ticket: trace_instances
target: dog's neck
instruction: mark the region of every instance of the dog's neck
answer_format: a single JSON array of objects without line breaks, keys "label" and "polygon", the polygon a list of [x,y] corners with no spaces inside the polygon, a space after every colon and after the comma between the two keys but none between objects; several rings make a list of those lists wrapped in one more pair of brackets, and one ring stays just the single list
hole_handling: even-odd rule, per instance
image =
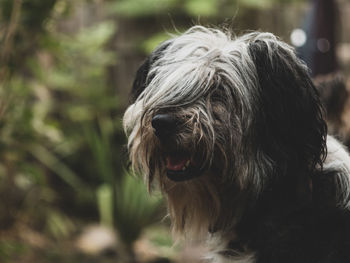
[{"label": "dog's neck", "polygon": [[[243,192],[233,198],[231,193],[235,193],[238,189],[225,189],[225,194],[222,200],[222,206],[227,209],[222,211],[221,215],[218,220],[216,225],[209,230],[210,234],[219,233],[225,233],[225,239],[228,240],[229,251],[239,251],[248,246],[248,241],[254,240],[259,228],[260,228],[272,220],[283,220],[283,218],[288,218],[288,214],[294,214],[298,211],[302,211],[313,206],[313,200],[311,188],[310,177],[302,173],[297,173],[287,175],[283,180],[276,180],[271,182],[265,188],[259,196],[252,195],[249,191]],[[281,178],[277,176],[274,178]]]}]

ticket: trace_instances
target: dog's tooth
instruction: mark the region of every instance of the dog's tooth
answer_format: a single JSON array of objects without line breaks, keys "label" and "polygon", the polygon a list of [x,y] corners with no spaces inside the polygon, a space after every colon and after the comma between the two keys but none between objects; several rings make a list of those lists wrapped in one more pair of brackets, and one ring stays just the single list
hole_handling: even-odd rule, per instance
[{"label": "dog's tooth", "polygon": [[190,160],[188,160],[185,165],[187,168],[190,164]]}]

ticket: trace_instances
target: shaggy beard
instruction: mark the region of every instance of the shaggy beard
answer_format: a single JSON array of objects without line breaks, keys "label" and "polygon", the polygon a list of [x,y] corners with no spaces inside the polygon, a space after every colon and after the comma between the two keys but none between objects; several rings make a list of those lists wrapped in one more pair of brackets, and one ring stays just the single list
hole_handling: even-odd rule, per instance
[{"label": "shaggy beard", "polygon": [[[214,147],[217,148],[214,143],[214,136],[213,128],[207,113],[204,113],[200,107],[195,107],[190,110],[179,111],[175,114],[183,119],[183,121],[181,133],[177,133],[174,139],[164,146],[154,134],[150,119],[153,113],[145,114],[132,142],[129,146],[130,152],[130,158],[136,173],[143,173],[150,191],[156,186],[160,187],[161,191],[165,194],[168,204],[168,208],[172,223],[172,229],[175,236],[183,235],[189,238],[194,237],[203,237],[207,232],[209,227],[214,224],[220,213],[220,203],[216,186],[214,180],[215,176],[209,175],[211,171],[205,171],[201,177],[196,179],[179,183],[174,182],[168,179],[166,175],[166,168],[164,148],[170,148],[166,146],[172,145],[173,151],[181,150],[191,154],[191,160],[200,160],[202,166],[211,166],[213,161],[214,151]],[[210,134],[204,134],[205,130]],[[223,149],[221,156],[225,153]]]},{"label": "shaggy beard", "polygon": [[[218,227],[226,233],[233,231],[234,225],[242,214],[247,190],[260,184],[249,178],[248,174],[256,171],[256,160],[247,161],[247,156],[253,156],[248,152],[248,147],[241,145],[242,132],[242,125],[237,115],[230,114],[226,109],[231,106],[223,104],[223,101],[218,102],[215,98],[224,94],[215,94],[190,108],[185,108],[174,113],[177,119],[181,119],[181,130],[169,144],[175,145],[174,150],[186,151],[192,155],[191,160],[197,160],[201,167],[207,167],[202,175],[194,180],[185,181],[180,183],[171,181],[166,175],[165,148],[169,148],[168,145],[163,145],[155,135],[151,123],[151,118],[155,114],[151,112],[146,112],[140,121],[141,124],[133,136],[128,136],[132,139],[129,145],[130,157],[134,171],[144,174],[150,191],[158,186],[165,195],[168,205],[168,210],[172,224],[172,231],[174,235],[198,240],[206,238],[208,231],[215,231]],[[243,164],[254,164],[254,167],[248,167]],[[231,210],[223,210],[222,207],[231,207]],[[259,193],[258,189],[250,192]],[[236,159],[235,156],[242,156]]]},{"label": "shaggy beard", "polygon": [[207,172],[195,180],[186,181],[180,183],[174,182],[167,178],[166,174],[165,163],[163,162],[157,165],[150,159],[148,167],[147,165],[148,175],[144,177],[147,181],[150,192],[157,184],[165,197],[167,202],[168,212],[171,219],[172,227],[172,232],[175,237],[179,237],[182,236],[188,239],[200,239],[205,237],[210,226],[214,225],[220,213],[220,202],[217,187],[211,178],[214,178]]},{"label": "shaggy beard", "polygon": [[172,223],[172,230],[175,237],[184,236],[188,239],[204,239],[207,235],[209,229],[211,229],[219,217],[221,209],[218,191],[209,174],[206,174],[195,180],[189,182],[175,183],[165,178],[162,181],[162,189],[167,195],[168,208]]}]

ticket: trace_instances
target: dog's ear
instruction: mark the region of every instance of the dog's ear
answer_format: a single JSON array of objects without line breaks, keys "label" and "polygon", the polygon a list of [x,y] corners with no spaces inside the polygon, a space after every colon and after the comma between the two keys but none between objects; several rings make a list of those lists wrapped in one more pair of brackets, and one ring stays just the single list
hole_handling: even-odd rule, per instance
[{"label": "dog's ear", "polygon": [[[266,40],[255,40],[249,44],[249,53],[254,62],[256,68],[258,80],[258,91],[260,100],[256,115],[256,119],[259,141],[265,152],[275,161],[277,160],[281,166],[295,165],[303,167],[315,167],[317,164],[322,165],[323,159],[326,151],[325,146],[325,141],[327,130],[323,117],[321,104],[316,90],[309,75],[308,71],[304,63],[296,57],[293,49],[282,41],[268,39]],[[282,169],[289,169],[285,167]]]},{"label": "dog's ear", "polygon": [[148,74],[151,68],[155,61],[157,61],[163,54],[166,49],[169,45],[171,41],[166,41],[162,43],[147,57],[142,64],[138,69],[134,80],[131,95],[131,102],[134,103],[138,97],[143,91],[151,80],[150,76],[148,76]]},{"label": "dog's ear", "polygon": [[150,68],[151,60],[151,56],[150,56],[146,58],[146,59],[143,63],[138,69],[136,73],[136,75],[134,79],[131,95],[131,102],[134,103],[138,97],[142,92],[145,89],[146,85],[147,76]]}]

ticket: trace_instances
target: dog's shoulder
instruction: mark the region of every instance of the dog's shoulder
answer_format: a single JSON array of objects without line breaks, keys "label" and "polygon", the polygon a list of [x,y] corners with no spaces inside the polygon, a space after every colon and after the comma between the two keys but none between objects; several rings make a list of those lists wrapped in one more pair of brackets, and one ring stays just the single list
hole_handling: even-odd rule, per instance
[{"label": "dog's shoulder", "polygon": [[349,210],[350,206],[350,157],[348,152],[346,148],[341,143],[331,136],[327,136],[327,156],[325,160],[323,165],[323,169],[312,178],[313,182],[313,194],[315,200],[323,200],[322,202],[328,203],[334,206],[340,207]]},{"label": "dog's shoulder", "polygon": [[350,262],[350,212],[346,210],[336,208],[325,211],[319,209],[308,208],[290,215],[286,218],[281,219],[273,219],[266,221],[263,227],[257,235],[256,243],[253,245],[257,247],[256,258],[257,263],[278,263],[282,262],[287,263],[289,262],[308,263],[316,262],[321,263]]},{"label": "dog's shoulder", "polygon": [[305,208],[282,215],[276,215],[266,218],[261,218],[259,226],[250,229],[249,238],[243,244],[233,243],[216,238],[211,241],[215,243],[215,249],[210,255],[208,262],[215,263],[282,263],[341,263],[350,262],[350,212],[343,209],[336,208],[325,210],[312,207],[305,207]]},{"label": "dog's shoulder", "polygon": [[313,202],[303,208],[297,209],[282,216],[274,215],[264,219],[254,235],[254,242],[253,246],[257,247],[256,259],[257,263],[291,262],[306,263],[317,262],[321,263],[340,262],[350,262],[350,168],[350,156],[345,147],[333,137],[327,135],[327,156],[324,162],[323,169],[314,175],[312,179]]}]

